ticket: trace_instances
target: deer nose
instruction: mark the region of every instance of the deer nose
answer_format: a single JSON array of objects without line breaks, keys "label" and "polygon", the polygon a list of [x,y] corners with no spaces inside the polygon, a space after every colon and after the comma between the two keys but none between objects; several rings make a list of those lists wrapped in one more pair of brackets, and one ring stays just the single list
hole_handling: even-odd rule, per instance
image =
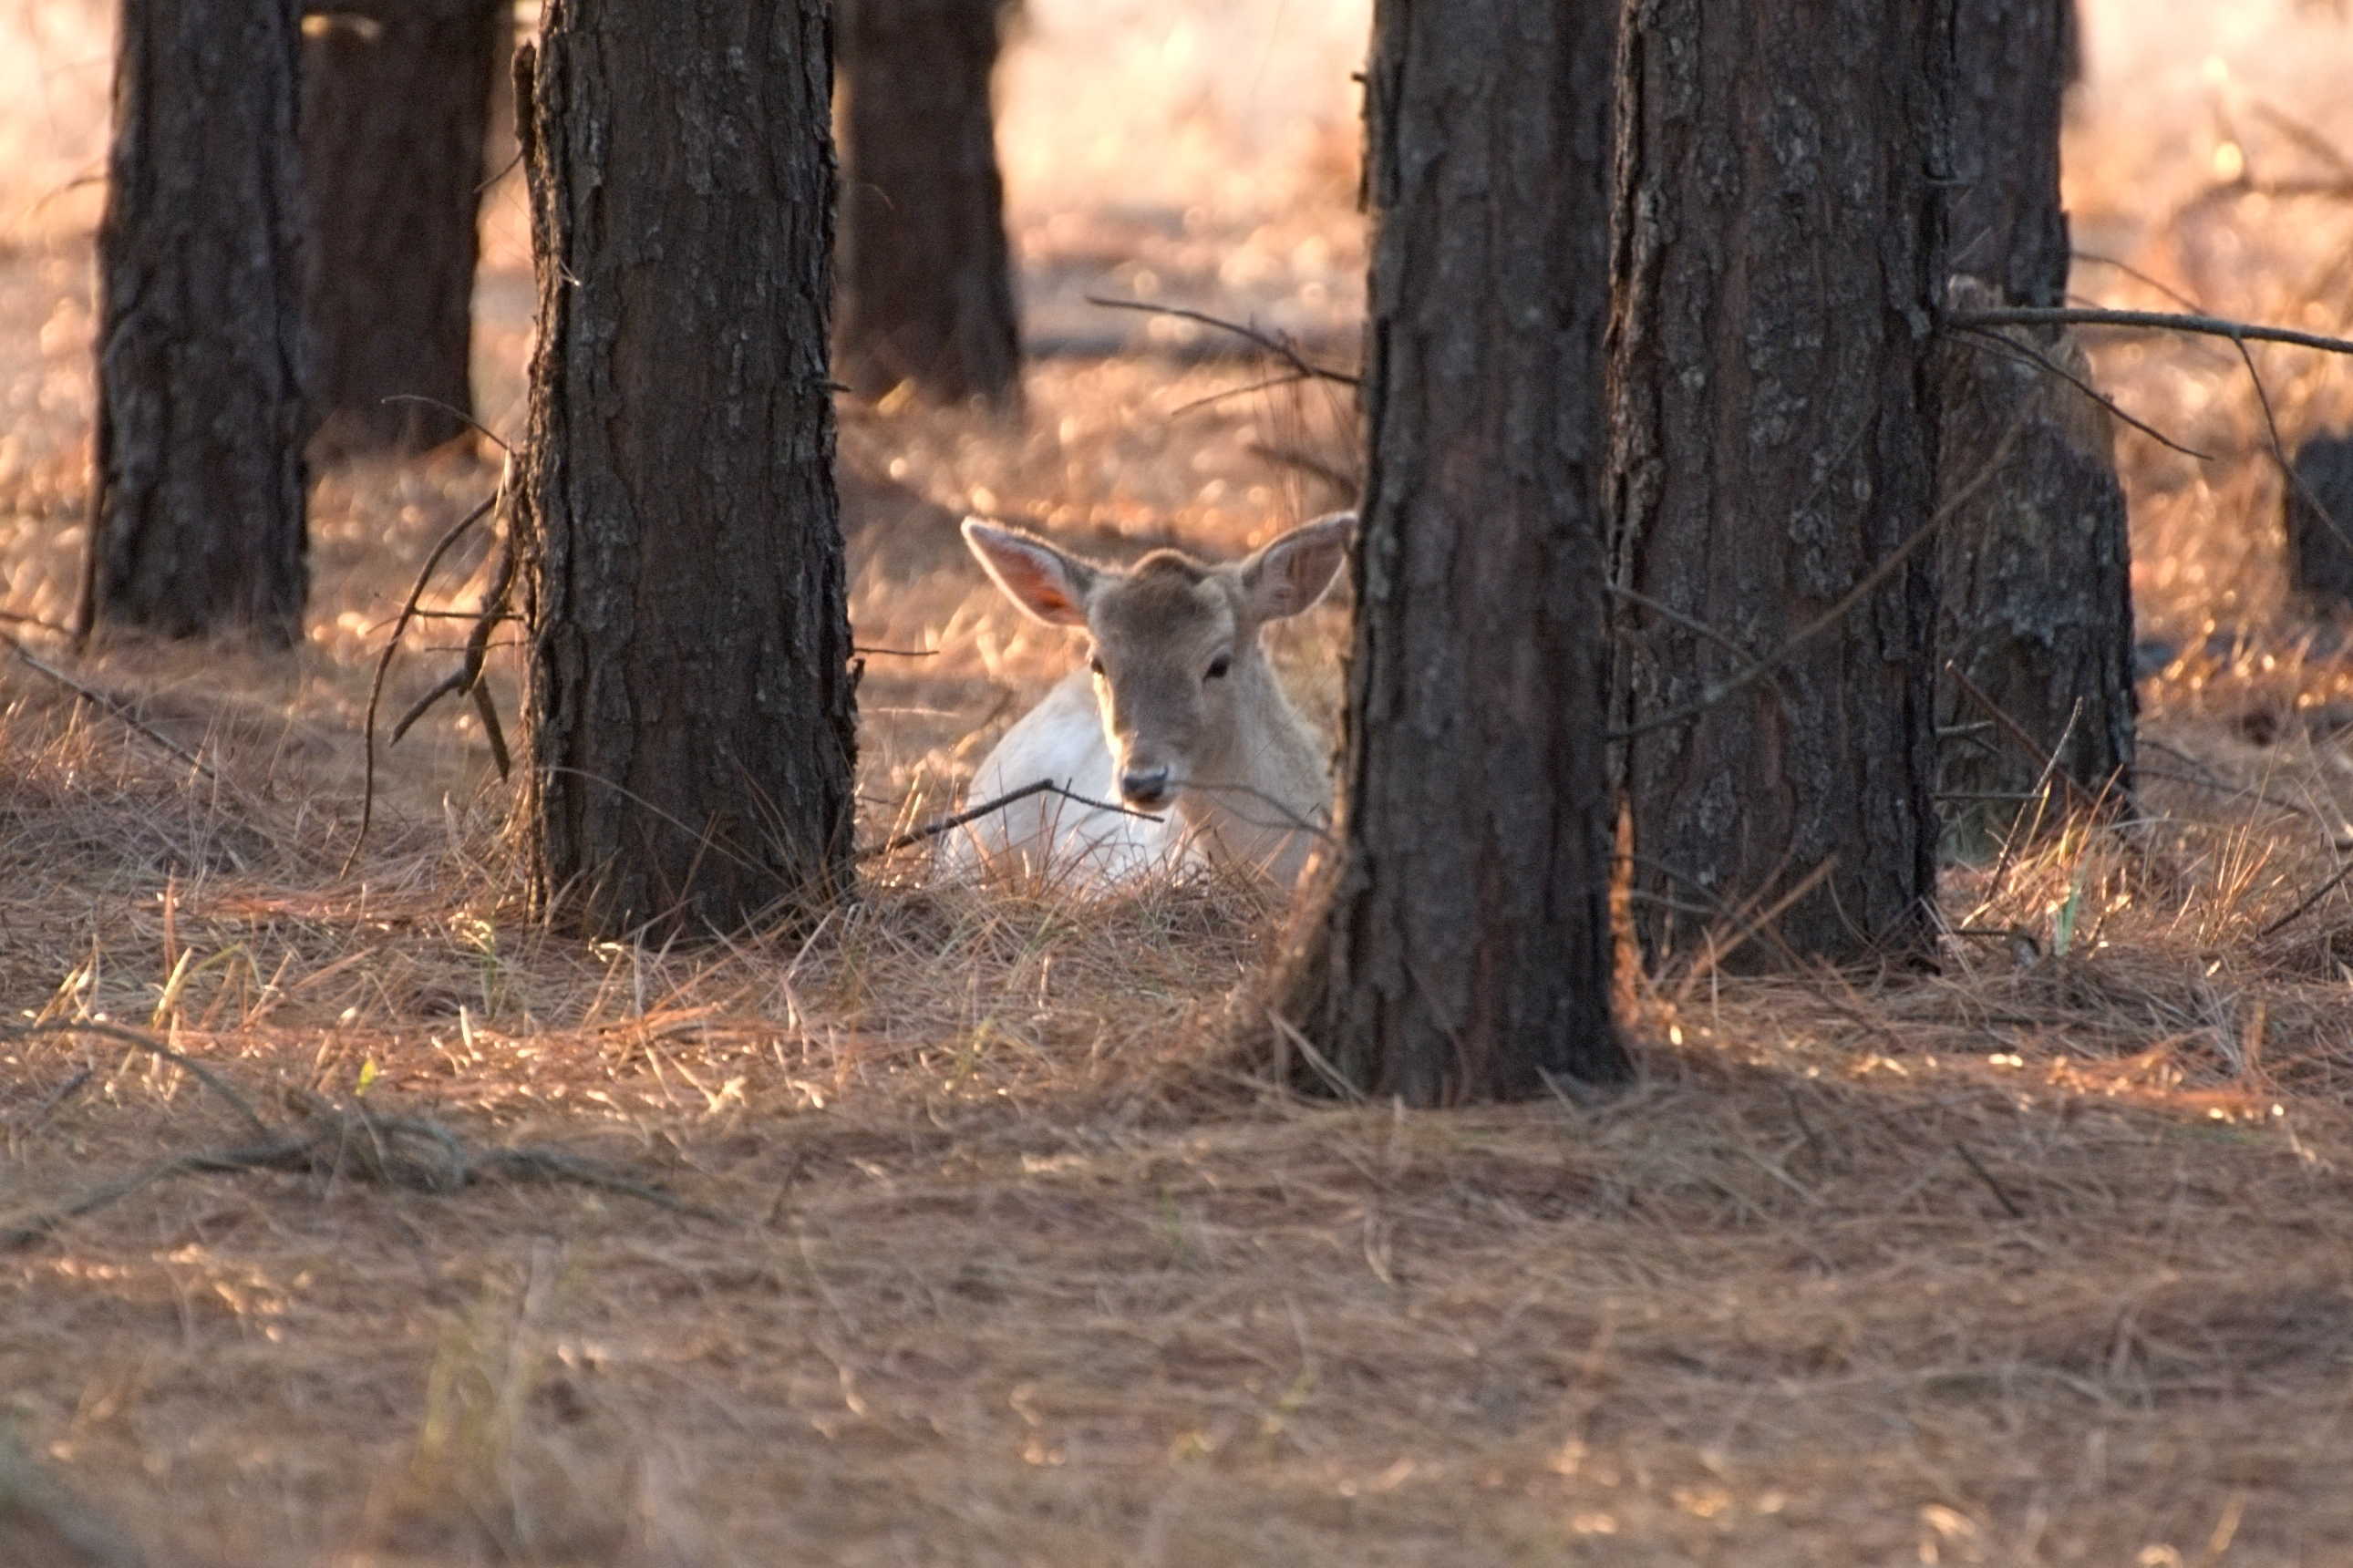
[{"label": "deer nose", "polygon": [[1147,809],[1162,805],[1169,794],[1171,769],[1163,765],[1155,768],[1125,771],[1120,777],[1120,791],[1129,805]]}]

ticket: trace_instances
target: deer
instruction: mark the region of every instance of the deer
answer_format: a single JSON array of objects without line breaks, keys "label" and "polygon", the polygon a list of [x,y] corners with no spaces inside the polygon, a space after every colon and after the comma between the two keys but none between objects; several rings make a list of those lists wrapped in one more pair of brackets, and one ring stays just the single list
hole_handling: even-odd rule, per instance
[{"label": "deer", "polygon": [[1262,647],[1262,629],[1320,603],[1338,574],[1356,530],[1356,514],[1339,511],[1294,528],[1238,562],[1208,563],[1179,550],[1157,549],[1125,569],[1082,557],[1022,530],[966,518],[962,534],[989,577],[1028,617],[1087,633],[1089,657],[1009,728],[977,768],[966,799],[984,803],[1043,781],[1045,788],[968,825],[949,849],[954,864],[1009,864],[1110,885],[1197,860],[1261,873],[1284,889],[1295,885],[1331,815],[1328,750],[1287,695]]}]

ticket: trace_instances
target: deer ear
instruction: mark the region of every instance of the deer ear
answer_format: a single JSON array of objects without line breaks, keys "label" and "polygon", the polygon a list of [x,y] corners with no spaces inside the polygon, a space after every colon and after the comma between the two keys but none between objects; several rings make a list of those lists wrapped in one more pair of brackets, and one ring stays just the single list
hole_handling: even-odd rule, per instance
[{"label": "deer ear", "polygon": [[1338,512],[1313,521],[1272,541],[1240,564],[1239,572],[1248,612],[1254,620],[1264,621],[1295,616],[1314,605],[1327,592],[1344,563],[1358,521],[1354,512]]},{"label": "deer ear", "polygon": [[1097,577],[1096,569],[1033,535],[967,517],[961,527],[965,542],[990,576],[1014,603],[1034,618],[1051,625],[1078,626],[1084,625],[1084,602]]}]

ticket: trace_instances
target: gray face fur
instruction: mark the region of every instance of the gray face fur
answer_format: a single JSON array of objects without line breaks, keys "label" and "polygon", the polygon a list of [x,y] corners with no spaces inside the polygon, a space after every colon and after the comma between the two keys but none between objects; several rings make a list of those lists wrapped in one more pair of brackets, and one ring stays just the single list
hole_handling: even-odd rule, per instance
[{"label": "gray face fur", "polygon": [[1025,612],[1046,623],[1085,627],[1092,640],[1091,661],[1099,710],[1123,796],[1136,810],[1155,810],[1171,803],[1187,781],[1232,781],[1246,773],[1236,754],[1242,732],[1268,704],[1282,701],[1257,635],[1267,623],[1310,608],[1327,591],[1345,556],[1356,518],[1344,512],[1317,520],[1278,538],[1240,563],[1208,563],[1176,550],[1156,551],[1125,571],[1074,556],[1031,534],[968,519],[963,529],[968,543],[995,581]]}]

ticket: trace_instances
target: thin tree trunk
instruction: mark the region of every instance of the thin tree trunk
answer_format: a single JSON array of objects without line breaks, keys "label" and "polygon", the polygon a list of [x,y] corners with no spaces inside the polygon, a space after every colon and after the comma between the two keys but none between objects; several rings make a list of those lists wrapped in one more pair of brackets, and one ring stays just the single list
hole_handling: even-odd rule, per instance
[{"label": "thin tree trunk", "polygon": [[1308,912],[1276,991],[1276,1010],[1359,1090],[1425,1105],[1542,1093],[1548,1075],[1606,1081],[1629,1069],[1609,1023],[1609,805],[1602,763],[1601,339],[1607,296],[1608,127],[1616,5],[1609,0],[1378,0],[1367,86],[1367,192],[1376,224],[1368,331],[1370,469],[1355,579],[1357,605],[1342,787],[1340,867],[1325,904]]},{"label": "thin tree trunk", "polygon": [[1622,79],[1612,464],[1625,637],[1619,694],[1630,730],[1621,758],[1632,818],[1634,918],[1653,958],[1692,953],[1746,914],[1772,913],[1772,932],[1738,951],[1746,963],[1904,952],[1925,942],[1934,879],[1933,554],[1916,536],[1931,519],[1936,433],[1926,378],[1930,301],[1944,269],[1931,175],[1944,156],[1937,79],[1944,47],[1926,0],[1820,0],[1766,11],[1739,0],[1633,0]]},{"label": "thin tree trunk", "polygon": [[[2105,413],[2034,360],[2050,362],[2088,382],[2089,363],[2064,331],[1953,334],[1938,346],[1934,374],[1941,420],[1939,500],[1953,511],[1940,536],[1940,783],[1953,849],[1978,854],[2027,812],[2057,825],[2067,800],[2040,801],[2041,786],[2122,806],[2128,803],[2136,713],[2128,524]],[[1951,306],[2063,303],[2071,260],[2068,223],[2061,205],[2060,147],[2074,0],[1959,0],[1955,15],[1952,222]]]},{"label": "thin tree trunk", "polygon": [[107,206],[98,237],[97,416],[89,549],[79,619],[83,634],[118,626],[180,637],[239,626],[281,645],[298,637],[307,585],[300,310],[299,153],[296,135],[298,26],[294,0],[124,0],[118,38]]},{"label": "thin tree trunk", "polygon": [[304,143],[310,238],[305,295],[319,426],[312,450],[322,461],[363,451],[419,452],[463,434],[473,413],[470,374],[471,299],[478,252],[477,216],[485,169],[484,142],[493,86],[512,24],[510,0],[334,0],[332,12],[315,20],[304,47]]},{"label": "thin tree trunk", "polygon": [[842,0],[840,10],[846,178],[842,206],[843,292],[840,340],[844,374],[861,394],[876,397],[904,382],[936,400],[1018,399],[1020,359],[1018,322],[992,110],[992,82],[1007,0]]},{"label": "thin tree trunk", "polygon": [[531,645],[525,829],[541,900],[553,914],[593,931],[734,927],[783,902],[803,910],[845,888],[850,877],[855,729],[827,347],[834,177],[828,123],[830,67],[827,0],[551,0],[535,56],[518,60],[518,88],[532,195],[540,317],[518,516]]},{"label": "thin tree trunk", "polygon": [[2289,584],[2309,611],[2341,616],[2353,611],[2353,435],[2321,433],[2305,439],[2294,458],[2294,475],[2283,491],[2283,521]]}]

